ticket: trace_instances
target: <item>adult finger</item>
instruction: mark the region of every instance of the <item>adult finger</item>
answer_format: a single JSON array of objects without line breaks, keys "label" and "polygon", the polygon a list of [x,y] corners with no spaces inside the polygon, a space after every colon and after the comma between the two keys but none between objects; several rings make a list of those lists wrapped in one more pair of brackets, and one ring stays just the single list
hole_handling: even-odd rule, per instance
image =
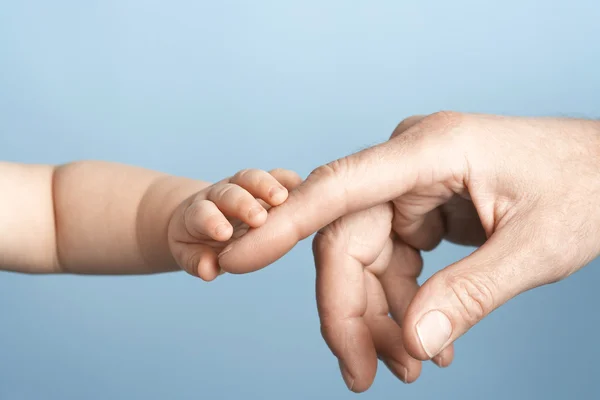
[{"label": "adult finger", "polygon": [[[404,319],[409,305],[418,291],[419,287],[417,279],[421,272],[422,268],[423,262],[420,252],[400,240],[397,239],[393,241],[393,249],[388,266],[383,274],[379,278],[387,299],[391,315],[401,328],[404,323]],[[433,360],[438,366],[443,367],[450,365],[454,356],[453,346],[451,345],[444,350],[439,356]],[[412,374],[414,372],[409,369]]]},{"label": "adult finger", "polygon": [[363,271],[364,265],[357,259],[349,255],[327,236],[321,234],[316,237],[313,243],[317,276],[316,283],[317,303],[321,325],[321,333],[332,352],[338,359],[341,372],[347,387],[352,391],[359,392],[367,390],[373,382],[377,366],[377,357],[370,331],[363,318],[367,305],[367,301]]},{"label": "adult finger", "polygon": [[[364,319],[370,331],[378,356],[395,376],[406,383],[410,383],[416,380],[420,374],[421,368],[421,362],[414,359],[406,352],[402,342],[402,329],[389,315],[389,309],[385,293],[378,279],[368,268],[365,272],[365,282],[367,297],[367,309],[365,313]],[[353,350],[349,348],[345,351],[349,352]]]},{"label": "adult finger", "polygon": [[[373,296],[368,300],[365,282],[365,268],[369,268],[371,273],[379,273],[387,264],[392,253],[386,249],[391,228],[392,211],[390,203],[386,203],[339,219],[318,234],[313,243],[313,249],[317,274],[317,301],[323,337],[334,354],[338,357],[345,382],[351,390],[359,392],[367,389],[373,381],[377,366],[377,355],[374,341],[365,318],[368,304],[370,310],[386,310],[385,298],[380,302],[382,296]],[[395,334],[392,329],[389,336]],[[397,331],[395,337],[400,337]]]},{"label": "adult finger", "polygon": [[386,142],[318,168],[293,192],[285,203],[273,210],[264,226],[249,233],[223,250],[219,256],[220,264],[225,271],[236,273],[243,273],[257,270],[273,262],[290,250],[295,244],[341,216],[381,204],[398,197],[426,180],[443,181],[465,169],[463,153],[452,150],[462,146],[451,133],[462,123],[459,115],[451,113],[440,113],[421,120],[403,133]]},{"label": "adult finger", "polygon": [[444,236],[445,232],[444,221],[440,210],[438,206],[444,203],[448,198],[452,196],[451,191],[443,185],[437,185],[420,193],[409,193],[393,201],[395,209],[393,225],[393,229],[404,242],[414,248],[422,250],[432,250],[440,243]]}]

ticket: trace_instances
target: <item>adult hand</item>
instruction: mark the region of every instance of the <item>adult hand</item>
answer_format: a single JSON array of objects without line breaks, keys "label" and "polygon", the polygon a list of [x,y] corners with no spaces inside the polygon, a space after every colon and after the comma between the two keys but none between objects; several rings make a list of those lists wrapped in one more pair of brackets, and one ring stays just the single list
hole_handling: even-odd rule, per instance
[{"label": "adult hand", "polygon": [[[220,266],[228,272],[243,273],[259,269],[278,259],[301,240],[323,227],[314,242],[317,277],[317,294],[323,337],[339,360],[346,384],[355,392],[366,390],[374,379],[378,356],[403,380],[412,381],[419,375],[419,360],[433,359],[445,366],[452,357],[451,343],[500,305],[523,291],[563,279],[595,258],[600,253],[600,123],[578,119],[521,118],[441,112],[425,117],[413,117],[401,123],[387,142],[317,168],[284,204],[274,209],[265,225],[228,246],[220,255]],[[433,249],[444,238],[460,244],[481,245],[473,254],[437,272],[419,289],[415,281],[420,269],[419,250]]]}]

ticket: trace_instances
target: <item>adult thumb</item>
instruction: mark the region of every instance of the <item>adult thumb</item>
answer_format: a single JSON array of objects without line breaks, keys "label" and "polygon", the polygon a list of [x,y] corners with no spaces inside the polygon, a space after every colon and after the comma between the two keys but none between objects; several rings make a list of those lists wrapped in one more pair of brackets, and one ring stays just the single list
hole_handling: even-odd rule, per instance
[{"label": "adult thumb", "polygon": [[403,326],[404,343],[409,354],[418,359],[423,360],[431,359],[494,310],[518,294],[541,284],[539,271],[536,267],[535,252],[525,244],[527,236],[522,232],[512,232],[516,229],[507,229],[494,233],[487,242],[469,256],[435,274],[424,283],[408,307]]}]

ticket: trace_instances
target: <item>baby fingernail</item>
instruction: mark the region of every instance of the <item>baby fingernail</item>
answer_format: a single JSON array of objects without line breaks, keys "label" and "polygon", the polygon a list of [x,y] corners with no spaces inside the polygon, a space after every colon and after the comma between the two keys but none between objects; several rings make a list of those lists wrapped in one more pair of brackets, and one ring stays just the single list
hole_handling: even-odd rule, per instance
[{"label": "baby fingernail", "polygon": [[269,193],[269,197],[272,198],[279,196],[284,193],[285,189],[281,187],[274,187],[270,189]]},{"label": "baby fingernail", "polygon": [[256,217],[261,214],[264,210],[262,207],[258,206],[253,206],[249,211],[248,215],[251,219]]},{"label": "baby fingernail", "polygon": [[391,372],[395,375],[402,381],[405,383],[409,383],[408,378],[408,371],[406,367],[405,367],[401,364],[395,361],[390,359],[385,358],[381,360],[386,364],[386,365]]},{"label": "baby fingernail", "polygon": [[447,316],[439,311],[435,310],[427,313],[420,319],[416,326],[417,334],[424,350],[430,358],[436,356],[444,347],[447,342],[450,338],[452,331],[452,326]]},{"label": "baby fingernail", "polygon": [[217,236],[224,236],[228,233],[229,229],[229,226],[226,224],[220,224],[215,228],[215,232]]}]

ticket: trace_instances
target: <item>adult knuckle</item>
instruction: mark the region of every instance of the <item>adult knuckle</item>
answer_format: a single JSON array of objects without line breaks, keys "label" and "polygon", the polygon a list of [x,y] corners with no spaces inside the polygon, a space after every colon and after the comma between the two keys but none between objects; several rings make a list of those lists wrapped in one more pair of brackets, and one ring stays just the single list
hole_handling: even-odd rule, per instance
[{"label": "adult knuckle", "polygon": [[348,165],[348,161],[344,158],[319,166],[310,173],[306,180],[310,184],[311,182],[318,183],[326,187],[330,188],[335,195],[335,202],[341,204],[344,209],[346,209],[349,198],[347,187],[344,183],[347,179],[349,169]]},{"label": "adult knuckle", "polygon": [[335,330],[335,325],[331,323],[332,322],[328,319],[324,319],[323,317],[321,324],[320,325],[320,331],[321,335],[326,342],[329,344],[336,335],[334,334]]},{"label": "adult knuckle", "polygon": [[321,311],[320,314],[320,331],[323,338],[326,342],[330,345],[337,343],[343,338],[344,327],[349,318],[345,318],[341,319],[337,316]]},{"label": "adult knuckle", "polygon": [[[360,161],[362,155],[364,158],[364,151],[354,154],[353,156],[340,158],[323,165],[313,170],[313,174],[320,177],[335,179],[342,178],[349,173],[352,169],[353,164]],[[373,151],[373,148],[369,148],[368,151]]]},{"label": "adult knuckle", "polygon": [[339,166],[337,161],[333,161],[333,162],[319,166],[310,173],[308,179],[311,180],[316,179],[320,180],[327,179],[327,180],[331,179],[335,179],[339,173]]},{"label": "adult knuckle", "polygon": [[570,275],[578,264],[578,244],[583,239],[577,228],[572,229],[568,221],[568,216],[562,215],[561,210],[556,210],[552,213],[548,213],[553,217],[540,216],[538,224],[531,224],[528,228],[528,248],[523,250],[532,257],[534,261],[540,265],[540,269],[543,273],[538,274],[535,284],[555,283],[562,280]]},{"label": "adult knuckle", "polygon": [[398,123],[392,134],[390,138],[393,138],[397,136],[401,135],[407,131],[411,127],[418,124],[424,117],[423,115],[413,115],[404,119]]},{"label": "adult knuckle", "polygon": [[537,253],[541,255],[546,273],[544,274],[543,281],[538,283],[555,283],[561,281],[571,275],[577,268],[573,268],[574,264],[578,263],[574,261],[577,259],[577,252],[574,252],[571,247],[566,246],[560,243],[560,241],[543,240],[538,246],[533,246],[538,248]]},{"label": "adult knuckle", "polygon": [[450,290],[456,302],[456,304],[463,320],[472,326],[480,321],[494,309],[494,300],[492,287],[488,279],[472,274],[461,274],[459,275],[451,275],[446,278],[446,285]]},{"label": "adult knuckle", "polygon": [[412,123],[411,117],[408,117],[399,122],[396,127],[392,133],[390,138],[393,138],[400,135],[405,132],[405,131],[409,125],[410,127],[411,121]]},{"label": "adult knuckle", "polygon": [[[339,237],[332,229],[332,224],[330,224],[317,231],[314,236],[312,242],[312,250],[315,257],[332,251],[332,249],[337,249],[339,241]],[[321,264],[316,261],[315,266],[317,270],[321,268]]]},{"label": "adult knuckle", "polygon": [[443,110],[431,114],[424,118],[424,123],[431,125],[437,128],[453,128],[458,127],[464,124],[467,118],[466,114],[454,111],[449,111]]}]

